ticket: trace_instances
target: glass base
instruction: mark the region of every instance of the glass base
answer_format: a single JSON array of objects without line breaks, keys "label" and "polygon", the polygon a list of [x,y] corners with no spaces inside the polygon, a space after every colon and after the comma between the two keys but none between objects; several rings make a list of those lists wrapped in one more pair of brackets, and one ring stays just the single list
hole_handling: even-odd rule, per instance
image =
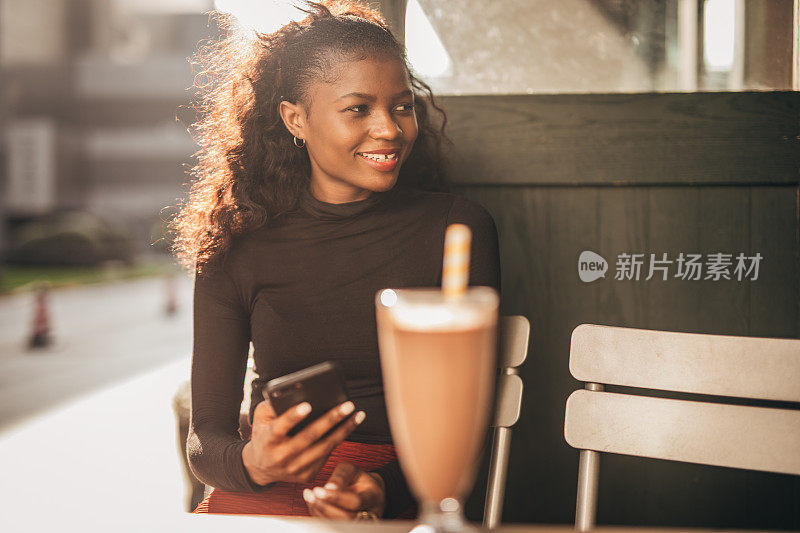
[{"label": "glass base", "polygon": [[453,498],[447,498],[439,502],[423,502],[421,505],[421,512],[419,518],[419,525],[412,529],[412,533],[476,533],[481,530],[467,521],[463,513],[462,507],[459,501]]}]

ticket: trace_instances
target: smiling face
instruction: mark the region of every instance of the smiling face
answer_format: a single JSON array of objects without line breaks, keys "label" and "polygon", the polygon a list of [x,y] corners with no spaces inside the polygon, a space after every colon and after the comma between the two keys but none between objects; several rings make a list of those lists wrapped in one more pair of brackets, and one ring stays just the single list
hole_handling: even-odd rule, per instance
[{"label": "smiling face", "polygon": [[374,192],[387,191],[395,185],[402,164],[409,155],[418,132],[417,122],[413,107],[414,99],[406,69],[399,60],[366,59],[339,63],[333,82],[316,81],[309,87],[306,100],[311,102],[308,109],[301,103],[281,102],[281,114],[288,129],[299,139],[304,139],[311,165],[311,191],[318,200],[331,203],[342,203],[365,199]]}]

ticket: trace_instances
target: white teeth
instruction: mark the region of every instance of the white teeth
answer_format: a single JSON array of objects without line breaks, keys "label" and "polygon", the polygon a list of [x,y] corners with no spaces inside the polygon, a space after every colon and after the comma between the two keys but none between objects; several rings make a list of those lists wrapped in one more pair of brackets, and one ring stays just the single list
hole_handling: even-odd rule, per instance
[{"label": "white teeth", "polygon": [[384,162],[396,159],[396,153],[386,154],[374,154],[358,153],[363,157],[379,162]]}]

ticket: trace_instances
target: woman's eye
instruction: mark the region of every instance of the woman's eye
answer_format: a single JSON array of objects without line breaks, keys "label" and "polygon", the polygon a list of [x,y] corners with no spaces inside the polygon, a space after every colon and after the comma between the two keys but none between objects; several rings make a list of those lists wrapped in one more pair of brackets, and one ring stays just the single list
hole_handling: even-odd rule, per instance
[{"label": "woman's eye", "polygon": [[[369,106],[366,104],[359,104],[347,108],[346,111],[350,111],[359,114],[364,114],[369,113]],[[402,113],[407,113],[411,112],[414,108],[414,103],[406,103],[395,106],[394,111]]]}]

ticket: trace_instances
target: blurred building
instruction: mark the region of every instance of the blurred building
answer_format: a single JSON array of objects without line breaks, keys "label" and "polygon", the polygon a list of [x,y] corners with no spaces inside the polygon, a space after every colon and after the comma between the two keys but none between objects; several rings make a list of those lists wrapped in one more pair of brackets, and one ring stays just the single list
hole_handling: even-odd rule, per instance
[{"label": "blurred building", "polygon": [[[186,130],[194,115],[188,108],[193,80],[189,59],[200,41],[217,33],[206,13],[216,6],[239,15],[244,24],[263,30],[286,13],[284,0],[0,0],[0,128],[6,140],[0,146],[0,256],[18,224],[55,210],[80,209],[123,223],[144,248],[164,206],[175,206],[185,194],[186,169],[196,148]],[[399,38],[405,40],[413,67],[439,95],[673,92],[792,89],[792,36],[793,0],[499,0],[487,3],[464,0],[374,0]]]},{"label": "blurred building", "polygon": [[5,238],[0,236],[0,249],[5,248],[14,228],[20,223],[57,210],[76,209],[88,211],[126,226],[144,250],[151,230],[164,206],[178,204],[187,178],[185,170],[196,147],[185,130],[192,118],[187,106],[193,81],[189,59],[200,40],[214,34],[206,13],[212,8],[211,0],[4,0],[0,0],[0,126],[6,138],[0,149],[0,214]]},{"label": "blurred building", "polygon": [[411,60],[437,93],[458,95],[479,94],[560,94],[775,90],[792,90],[793,34],[793,0],[498,0],[478,3],[471,0],[400,0],[405,6],[405,40]]}]

